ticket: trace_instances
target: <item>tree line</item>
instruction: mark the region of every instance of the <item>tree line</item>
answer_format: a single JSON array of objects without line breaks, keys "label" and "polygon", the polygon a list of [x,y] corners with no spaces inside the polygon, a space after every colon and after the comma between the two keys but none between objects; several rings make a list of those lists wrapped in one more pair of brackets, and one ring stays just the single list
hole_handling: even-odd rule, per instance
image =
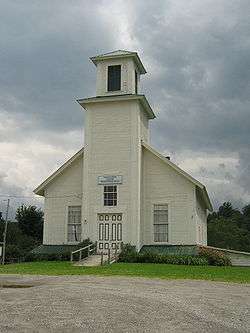
[{"label": "tree line", "polygon": [[245,206],[241,210],[234,208],[230,202],[225,202],[219,207],[218,211],[212,213],[208,215],[208,221],[207,229],[208,245],[217,247],[222,248],[231,249],[241,251],[250,252],[250,204]]}]

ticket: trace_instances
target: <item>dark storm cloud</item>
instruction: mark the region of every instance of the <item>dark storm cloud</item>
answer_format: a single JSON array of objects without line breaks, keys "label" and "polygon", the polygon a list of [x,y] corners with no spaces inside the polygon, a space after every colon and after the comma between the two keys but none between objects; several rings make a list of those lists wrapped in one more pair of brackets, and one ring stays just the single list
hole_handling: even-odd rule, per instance
[{"label": "dark storm cloud", "polygon": [[[132,40],[149,73],[142,80],[144,92],[152,103],[158,116],[152,123],[152,142],[159,150],[171,152],[183,157],[187,151],[190,156],[213,156],[222,157],[239,156],[238,166],[233,168],[222,159],[213,166],[204,160],[203,166],[199,164],[195,176],[228,181],[223,190],[221,185],[208,185],[208,189],[212,192],[214,202],[228,199],[244,203],[243,194],[250,196],[250,134],[250,41],[249,37],[250,25],[250,4],[249,0],[229,1],[201,0],[125,1],[38,1],[2,1],[0,11],[0,130],[3,121],[8,125],[8,130],[0,132],[0,142],[17,144],[31,140],[40,140],[41,144],[64,148],[67,154],[82,144],[81,130],[83,122],[83,113],[79,105],[75,102],[75,98],[95,95],[95,67],[89,61],[89,56],[119,48],[130,48]],[[19,185],[12,184],[8,192],[20,192]],[[9,186],[5,176],[0,185],[7,191]],[[49,166],[56,164],[49,153],[47,157]],[[126,45],[126,38],[120,33],[125,29],[130,39]],[[44,155],[46,149],[37,147]]]},{"label": "dark storm cloud", "polygon": [[9,112],[18,113],[30,117],[36,125],[45,128],[61,130],[80,127],[82,123],[81,113],[75,99],[82,96],[93,95],[95,84],[94,66],[90,66],[88,57],[101,50],[109,49],[112,44],[113,35],[109,32],[109,27],[103,19],[97,2],[73,1],[6,1],[1,3],[0,20],[1,37],[0,42],[0,88],[1,92],[0,105]]},{"label": "dark storm cloud", "polygon": [[147,56],[154,64],[153,68],[158,68],[157,75],[152,74],[149,82],[145,82],[145,87],[155,105],[159,111],[158,121],[152,123],[153,131],[159,135],[153,137],[155,144],[160,148],[179,152],[186,149],[219,154],[239,152],[240,161],[238,171],[242,186],[250,195],[250,156],[249,152],[250,142],[250,41],[249,37],[250,25],[250,1],[242,1],[206,1],[202,2],[196,1],[167,1],[158,2],[156,7],[155,1],[148,2],[146,7],[143,2],[136,2],[136,9],[137,15],[131,28],[141,42],[141,47]]}]

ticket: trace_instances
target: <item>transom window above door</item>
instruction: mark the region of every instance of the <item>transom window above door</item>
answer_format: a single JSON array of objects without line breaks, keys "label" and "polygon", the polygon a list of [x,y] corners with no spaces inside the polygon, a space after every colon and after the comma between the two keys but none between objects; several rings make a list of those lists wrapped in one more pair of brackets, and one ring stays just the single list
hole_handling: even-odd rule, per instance
[{"label": "transom window above door", "polygon": [[106,214],[104,213],[102,214],[98,214],[98,220],[102,222],[102,221],[111,222],[122,221],[122,215],[121,213],[109,214],[111,213]]},{"label": "transom window above door", "polygon": [[105,185],[104,188],[104,206],[117,206],[117,186],[115,185]]}]

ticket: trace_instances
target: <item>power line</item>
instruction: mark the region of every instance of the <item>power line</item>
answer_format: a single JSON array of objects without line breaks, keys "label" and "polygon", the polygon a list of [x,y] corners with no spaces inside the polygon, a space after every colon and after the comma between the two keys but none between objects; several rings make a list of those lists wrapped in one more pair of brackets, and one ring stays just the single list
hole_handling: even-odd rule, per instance
[{"label": "power line", "polygon": [[0,197],[15,198],[35,198],[35,196],[24,196],[10,195],[0,195]]},{"label": "power line", "polygon": [[[40,199],[40,196],[25,196],[9,195],[0,195],[0,197],[7,198],[21,198],[19,199],[25,198],[29,198],[34,199],[39,197]],[[78,194],[67,195],[51,196],[46,196],[46,198],[60,198],[75,197],[79,198],[83,196],[81,195],[84,193],[80,193]]]}]

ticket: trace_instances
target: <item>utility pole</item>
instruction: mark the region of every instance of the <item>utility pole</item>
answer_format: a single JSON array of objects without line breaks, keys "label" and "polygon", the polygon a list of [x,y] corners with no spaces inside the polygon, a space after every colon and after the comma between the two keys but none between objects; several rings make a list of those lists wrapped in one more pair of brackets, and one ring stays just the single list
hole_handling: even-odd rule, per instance
[{"label": "utility pole", "polygon": [[6,243],[7,229],[8,221],[8,217],[9,207],[10,199],[7,199],[7,205],[5,219],[5,223],[3,237],[3,244],[2,261],[2,265],[6,264],[5,263],[5,257]]}]

